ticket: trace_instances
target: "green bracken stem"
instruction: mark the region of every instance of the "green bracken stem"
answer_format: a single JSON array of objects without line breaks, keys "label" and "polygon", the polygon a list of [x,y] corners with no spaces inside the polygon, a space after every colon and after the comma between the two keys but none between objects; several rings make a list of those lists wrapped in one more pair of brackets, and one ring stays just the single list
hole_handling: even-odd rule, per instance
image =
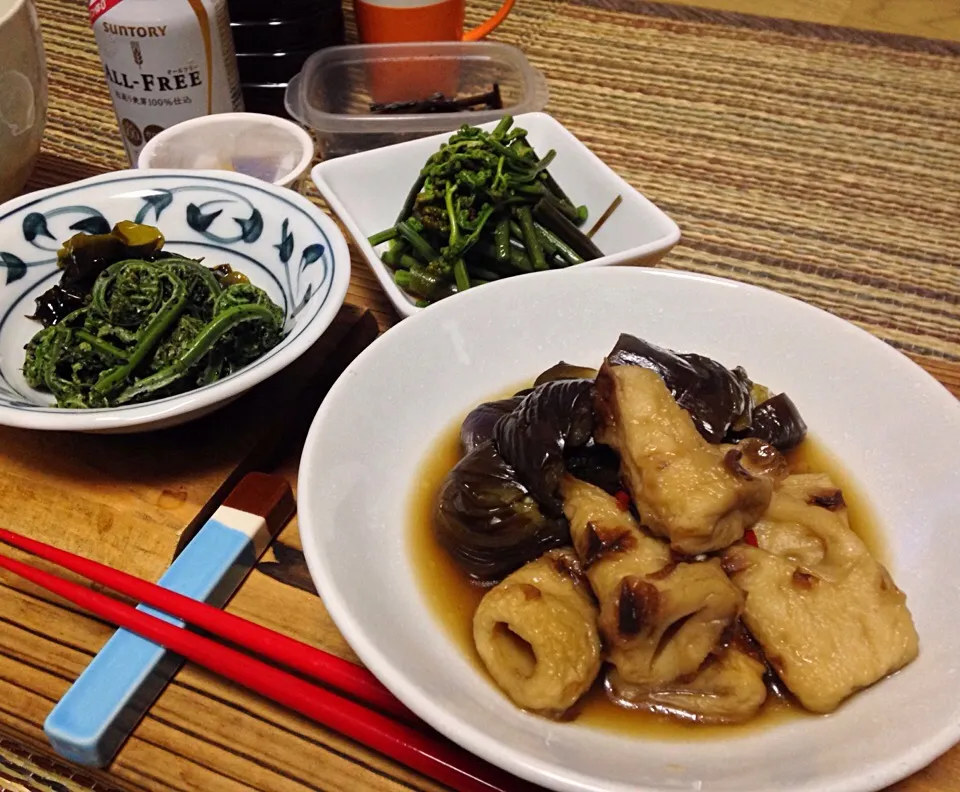
[{"label": "green bracken stem", "polygon": [[529,163],[523,156],[512,149],[505,146],[495,139],[490,139],[489,144],[494,151],[505,158],[509,163],[513,163],[525,167],[529,167]]},{"label": "green bracken stem", "polygon": [[396,226],[393,226],[369,237],[368,236],[368,241],[371,246],[375,247],[386,242],[394,240],[399,236],[399,232]]},{"label": "green bracken stem", "polygon": [[544,251],[545,257],[550,258],[557,254],[557,247],[554,242],[555,237],[546,233],[546,230],[542,226],[535,222],[534,223],[534,227],[541,245]]},{"label": "green bracken stem", "polygon": [[242,322],[259,320],[269,322],[275,321],[269,306],[249,303],[235,306],[226,310],[214,317],[173,363],[152,375],[138,381],[123,391],[115,401],[119,404],[127,402],[143,394],[161,389],[172,383],[185,373],[202,358],[225,333]]},{"label": "green bracken stem", "polygon": [[571,202],[548,170],[559,158],[554,148],[539,156],[527,139],[527,132],[506,114],[491,132],[465,125],[428,158],[407,198],[394,230],[389,228],[369,239],[373,243],[391,242],[390,250],[382,256],[392,270],[395,283],[428,304],[481,284],[527,272],[560,268],[595,257],[594,248],[578,228],[584,221],[584,210]]},{"label": "green bracken stem", "polygon": [[438,254],[422,236],[415,230],[410,225],[407,221],[399,222],[397,226],[400,233],[410,244],[421,258],[428,263],[433,261],[439,258]]},{"label": "green bracken stem", "polygon": [[399,262],[402,255],[401,251],[398,249],[390,249],[382,254],[381,259],[386,265],[392,268],[399,266]]},{"label": "green bracken stem", "polygon": [[487,282],[497,280],[501,278],[500,274],[486,268],[474,267],[470,275],[475,285],[478,279]]},{"label": "green bracken stem", "polygon": [[510,255],[511,263],[522,272],[533,272],[533,266],[526,254],[517,248],[513,247],[512,246]]},{"label": "green bracken stem", "polygon": [[479,270],[488,270],[497,274],[501,277],[507,277],[519,274],[520,271],[510,261],[508,247],[508,257],[506,261],[501,261],[495,257],[492,245],[485,245],[482,251],[479,248],[475,247],[471,258],[468,262],[468,269],[471,274],[475,274]]},{"label": "green bracken stem", "polygon": [[551,149],[546,155],[537,162],[535,170],[539,173],[545,170],[554,160],[557,154],[556,150]]},{"label": "green bracken stem", "polygon": [[549,192],[540,184],[534,184],[516,183],[512,185],[514,192],[536,199],[546,196]]},{"label": "green bracken stem", "polygon": [[464,291],[470,288],[471,284],[469,275],[467,271],[465,263],[462,258],[458,258],[454,264],[454,275],[457,288],[460,291]]},{"label": "green bracken stem", "polygon": [[445,193],[445,203],[450,226],[449,237],[449,246],[452,248],[456,246],[459,240],[459,229],[456,210],[454,204],[454,197],[457,188],[455,183],[448,182]]},{"label": "green bracken stem", "polygon": [[525,206],[516,210],[516,217],[521,230],[526,251],[535,270],[544,270],[549,269],[540,240],[534,228],[531,210],[529,206]]},{"label": "green bracken stem", "polygon": [[78,339],[89,344],[95,349],[101,352],[121,360],[128,360],[128,353],[103,340],[83,329],[77,329],[72,331]]},{"label": "green bracken stem", "polygon": [[124,364],[103,372],[94,386],[94,390],[105,395],[109,394],[125,381],[146,358],[149,353],[161,342],[163,337],[177,320],[185,308],[188,295],[183,281],[165,272],[166,277],[172,285],[174,291],[166,303],[151,319],[145,328],[141,339]]},{"label": "green bracken stem", "polygon": [[410,287],[412,291],[426,298],[431,299],[439,297],[444,285],[440,278],[430,272],[419,264],[410,268]]},{"label": "green bracken stem", "polygon": [[552,253],[558,254],[570,265],[580,264],[585,260],[581,256],[562,240],[539,223],[535,223],[535,227],[542,240],[544,240],[546,250],[548,242],[553,248]]},{"label": "green bracken stem", "polygon": [[545,198],[534,207],[534,213],[541,224],[567,245],[586,261],[602,257],[603,253],[597,247],[587,236],[556,207],[556,203]]},{"label": "green bracken stem", "polygon": [[408,218],[413,209],[418,195],[423,187],[426,180],[426,174],[422,172],[408,193],[398,217],[395,225]]},{"label": "green bracken stem", "polygon": [[487,206],[481,212],[479,216],[474,230],[461,244],[459,249],[462,254],[470,249],[477,241],[481,232],[493,213],[494,209],[492,206]]},{"label": "green bracken stem", "polygon": [[558,183],[548,171],[545,175],[545,183],[548,189],[556,196],[559,201],[566,203],[572,206],[573,202],[569,198]]},{"label": "green bracken stem", "polygon": [[513,124],[513,117],[510,115],[505,115],[500,121],[497,126],[490,135],[494,140],[501,140]]},{"label": "green bracken stem", "polygon": [[501,261],[509,261],[510,247],[510,221],[509,216],[505,215],[497,222],[494,235],[494,245],[496,258]]},{"label": "green bracken stem", "polygon": [[580,215],[578,209],[571,202],[564,200],[558,200],[553,196],[548,193],[544,195],[543,200],[549,203],[558,211],[574,224],[579,224]]},{"label": "green bracken stem", "polygon": [[503,171],[505,163],[505,158],[501,155],[498,159],[497,169],[492,184],[492,191],[499,191],[505,184],[505,177]]}]

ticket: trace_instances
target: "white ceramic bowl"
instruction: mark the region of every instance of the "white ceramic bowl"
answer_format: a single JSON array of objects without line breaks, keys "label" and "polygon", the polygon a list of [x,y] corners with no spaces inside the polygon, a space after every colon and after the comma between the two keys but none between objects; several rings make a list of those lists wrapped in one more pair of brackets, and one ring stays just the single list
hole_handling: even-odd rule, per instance
[{"label": "white ceramic bowl", "polygon": [[176,169],[197,170],[216,169],[243,173],[280,186],[291,186],[303,175],[313,159],[315,148],[312,137],[302,127],[286,119],[259,113],[220,113],[187,120],[166,129],[147,142],[139,155],[137,166],[141,169]]},{"label": "white ceramic bowl", "polygon": [[[312,203],[296,193],[241,174],[213,171],[157,171],[118,171],[21,197],[0,206],[0,424],[35,429],[110,432],[144,431],[182,423],[215,410],[288,365],[312,345],[334,319],[343,302],[350,276],[350,261],[346,241],[334,222]],[[60,279],[55,257],[60,243],[80,231],[101,234],[123,219],[155,225],[166,237],[165,249],[214,264],[226,263],[244,273],[286,311],[286,333],[280,344],[242,370],[215,383],[180,395],[141,404],[102,409],[72,410],[55,408],[52,396],[29,388],[23,377],[24,346],[42,325],[26,317],[34,311],[34,299]]]},{"label": "white ceramic bowl", "polygon": [[[591,224],[600,218],[619,194],[624,200],[592,239],[607,255],[578,266],[593,267],[612,265],[654,265],[680,240],[680,230],[674,221],[620,177],[560,123],[546,113],[529,113],[516,116],[515,125],[527,129],[529,141],[542,156],[551,148],[558,152],[549,170],[575,203],[587,206]],[[426,161],[452,133],[445,133],[321,162],[312,170],[312,177],[320,192],[347,228],[382,287],[401,316],[406,317],[420,311],[414,300],[395,284],[390,270],[382,263],[377,252],[368,242],[368,237],[393,225],[408,193]],[[497,122],[480,125],[485,129],[493,129]]]},{"label": "white ceramic bowl", "polygon": [[[686,273],[617,267],[560,271],[479,288],[439,304],[390,330],[356,359],[325,398],[306,440],[299,476],[299,526],[310,573],[332,618],[361,659],[405,704],[438,730],[487,760],[549,789],[573,792],[873,792],[921,768],[960,739],[960,588],[956,584],[960,505],[960,402],[914,363],[868,333],[813,307],[753,286]],[[557,723],[518,711],[483,675],[436,621],[411,559],[411,498],[432,443],[478,402],[500,394],[561,359],[582,365],[598,365],[623,331],[672,348],[711,356],[728,365],[743,365],[755,379],[791,395],[812,430],[860,486],[879,519],[895,579],[905,592],[920,634],[921,656],[902,672],[861,693],[831,716],[800,718],[722,739],[670,741],[618,735],[573,723]]]},{"label": "white ceramic bowl", "polygon": [[48,95],[45,55],[36,11],[32,0],[0,0],[0,202],[19,193],[33,170],[40,148],[47,115]]}]

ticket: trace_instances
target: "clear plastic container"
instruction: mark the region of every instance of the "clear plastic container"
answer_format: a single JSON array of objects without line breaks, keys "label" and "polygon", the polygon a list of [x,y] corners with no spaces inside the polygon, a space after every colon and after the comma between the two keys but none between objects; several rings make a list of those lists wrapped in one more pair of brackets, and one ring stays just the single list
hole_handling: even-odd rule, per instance
[{"label": "clear plastic container", "polygon": [[[481,124],[501,117],[542,110],[548,102],[548,89],[542,74],[531,66],[520,49],[497,42],[427,42],[423,43],[379,44],[332,47],[313,54],[287,88],[285,104],[290,115],[314,131],[322,158],[329,159],[456,129],[465,124]],[[375,114],[370,111],[371,104],[420,100],[437,93],[458,99],[487,93],[497,84],[503,105],[503,109],[419,114]]]}]

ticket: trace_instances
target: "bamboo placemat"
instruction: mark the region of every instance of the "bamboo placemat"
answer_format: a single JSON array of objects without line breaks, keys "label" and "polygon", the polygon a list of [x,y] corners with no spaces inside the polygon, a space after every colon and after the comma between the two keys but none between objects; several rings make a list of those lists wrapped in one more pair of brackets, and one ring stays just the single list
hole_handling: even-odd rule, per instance
[{"label": "bamboo placemat", "polygon": [[[676,219],[683,229],[684,241],[660,266],[709,273],[760,284],[807,301],[861,325],[913,357],[960,395],[960,255],[956,238],[960,216],[960,45],[631,0],[522,0],[496,37],[520,46],[549,79],[552,112],[618,172]],[[50,111],[43,155],[30,187],[39,188],[126,166],[85,9],[79,0],[38,0],[50,73]],[[0,739],[0,792],[109,789]],[[397,320],[365,266],[357,258],[348,300],[374,309],[383,328]],[[495,0],[477,0],[470,8],[474,19],[493,11]]]},{"label": "bamboo placemat", "polygon": [[[960,44],[630,0],[522,0],[497,37],[520,46],[548,78],[552,95],[548,109],[623,176],[676,219],[684,233],[683,243],[662,264],[761,284],[809,302],[859,324],[912,356],[960,394],[960,249],[955,242],[960,213]],[[38,0],[52,76],[50,122],[44,157],[33,183],[38,186],[125,165],[96,50],[82,6],[67,0]],[[397,319],[364,265],[357,260],[349,299],[373,307],[384,327]],[[470,8],[476,18],[493,10],[495,0],[477,0]]]},{"label": "bamboo placemat", "polygon": [[797,297],[859,324],[914,357],[960,394],[960,251],[955,243],[960,205],[960,45],[629,0],[526,1],[505,32],[547,74],[551,90],[550,110],[610,165],[680,223],[684,240],[662,265],[752,282]]}]

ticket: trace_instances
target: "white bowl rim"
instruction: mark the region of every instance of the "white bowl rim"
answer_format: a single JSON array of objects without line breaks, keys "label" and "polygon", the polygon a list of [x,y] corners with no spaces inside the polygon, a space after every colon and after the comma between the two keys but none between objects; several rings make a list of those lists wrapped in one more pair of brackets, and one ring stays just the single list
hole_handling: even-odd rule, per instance
[{"label": "white bowl rim", "polygon": [[[416,683],[394,670],[389,657],[377,649],[366,636],[366,630],[354,618],[348,605],[326,575],[328,561],[320,548],[316,533],[306,528],[315,496],[309,484],[318,441],[341,393],[349,389],[356,370],[364,366],[367,359],[377,353],[378,339],[353,360],[327,394],[312,423],[303,448],[298,475],[298,508],[301,542],[310,575],[324,606],[340,632],[361,661],[398,699],[423,720],[469,751],[489,762],[533,783],[543,783],[549,777],[569,790],[596,789],[596,781],[585,773],[567,771],[561,776],[551,767],[503,744],[470,722],[448,715],[442,706],[420,691]],[[816,792],[876,792],[924,768],[960,741],[960,722],[947,725],[905,753],[871,766],[869,774],[852,770],[832,783],[816,787]],[[646,277],[699,281],[736,287],[780,302],[797,304],[835,326],[840,331],[850,333],[889,353],[896,350],[869,332],[833,314],[796,298],[756,285],[725,278],[682,270],[642,269]],[[932,375],[905,355],[900,354],[900,365],[934,385],[943,409],[960,415],[960,401]],[[410,332],[426,315],[437,321],[444,310],[455,310],[448,305],[439,312],[422,313],[390,330],[392,334]],[[567,269],[539,273],[541,278],[570,277]],[[635,786],[631,792],[664,792],[665,787]],[[494,293],[491,289],[509,287],[504,281],[487,284],[487,299]],[[461,299],[477,299],[475,291],[466,293]]]},{"label": "white bowl rim", "polygon": [[0,27],[1,27],[22,9],[30,0],[13,0],[13,1],[7,11],[0,15]]},{"label": "white bowl rim", "polygon": [[32,204],[56,195],[64,189],[145,178],[168,177],[183,180],[198,178],[237,183],[256,188],[288,201],[307,213],[318,223],[329,240],[334,265],[330,292],[327,299],[302,332],[273,356],[262,362],[256,361],[235,374],[205,388],[139,405],[111,408],[73,410],[57,408],[23,410],[0,404],[0,424],[17,428],[53,431],[99,431],[131,428],[214,406],[241,394],[279,372],[298,358],[314,344],[331,324],[343,305],[349,284],[351,264],[348,245],[337,224],[318,207],[297,192],[240,173],[212,170],[151,169],[147,172],[130,169],[107,173],[26,194],[0,205],[0,223],[3,218]]},{"label": "white bowl rim", "polygon": [[[143,170],[169,170],[179,172],[203,173],[206,169],[194,169],[154,168],[151,163],[160,144],[190,129],[240,122],[245,122],[282,129],[290,133],[299,143],[300,156],[295,166],[272,182],[268,182],[280,187],[288,186],[306,171],[313,159],[315,152],[315,144],[313,138],[298,124],[287,119],[266,114],[250,112],[229,112],[197,117],[180,122],[169,127],[146,143],[138,156],[137,168]],[[217,172],[236,173],[233,171],[219,171]]]},{"label": "white bowl rim", "polygon": [[[451,130],[408,141],[404,141],[319,162],[311,170],[311,178],[331,208],[349,230],[364,259],[397,311],[404,319],[426,310],[415,305],[408,295],[395,283],[388,270],[360,230],[351,213],[326,181],[325,174],[328,170],[341,167],[343,162],[356,161],[368,158],[372,155],[415,145],[423,145],[427,141],[445,142],[457,130]],[[532,119],[544,119],[572,141],[596,167],[607,173],[618,185],[619,191],[635,194],[653,213],[662,217],[669,225],[669,231],[659,239],[577,265],[576,268],[610,266],[620,264],[629,259],[642,257],[658,251],[670,251],[681,239],[681,230],[674,219],[616,172],[560,121],[546,111],[532,111],[513,117],[518,126]],[[485,127],[496,126],[496,121],[479,125]],[[447,299],[455,299],[461,295],[455,295]]]}]

